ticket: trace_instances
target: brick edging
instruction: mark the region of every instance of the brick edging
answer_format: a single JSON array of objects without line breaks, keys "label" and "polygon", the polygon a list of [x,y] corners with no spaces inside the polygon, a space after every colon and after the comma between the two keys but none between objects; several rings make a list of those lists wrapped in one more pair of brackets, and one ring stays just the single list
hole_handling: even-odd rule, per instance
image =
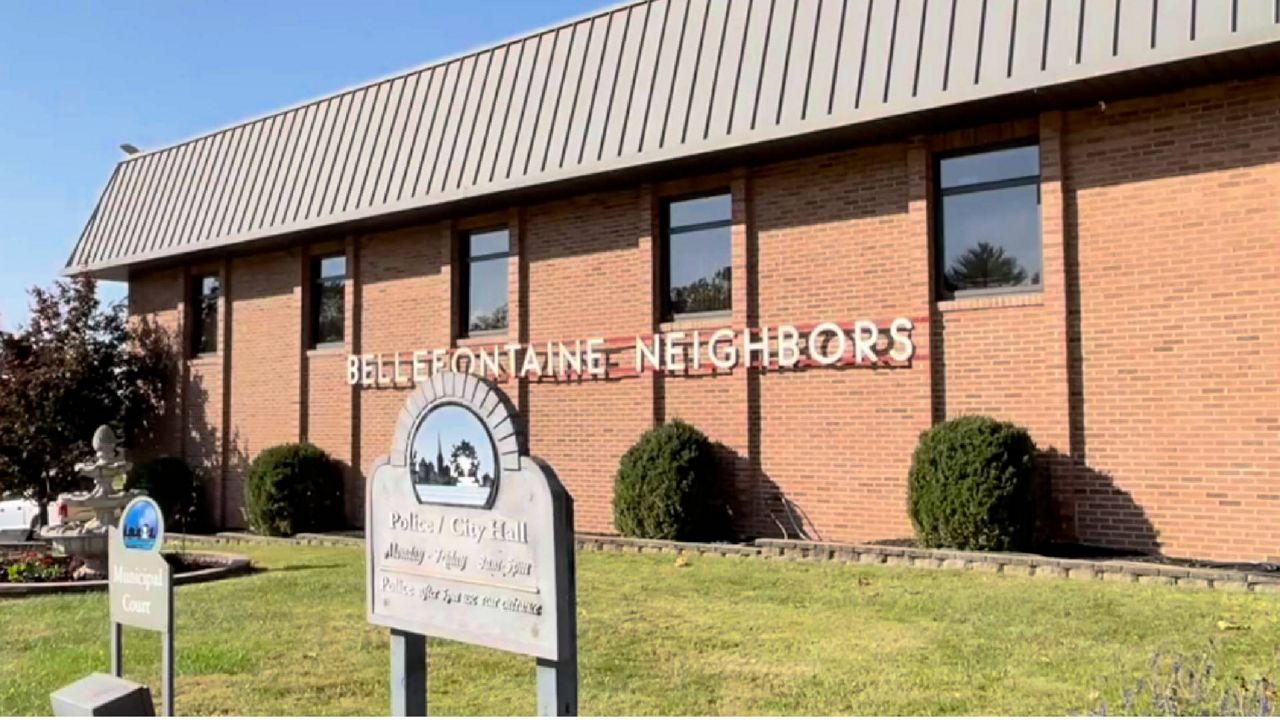
[{"label": "brick edging", "polygon": [[589,550],[682,553],[705,555],[744,556],[783,559],[976,571],[1015,576],[1106,581],[1214,589],[1239,592],[1260,592],[1280,594],[1280,573],[1258,573],[1190,567],[1135,561],[1098,561],[1056,558],[1040,555],[1016,553],[989,553],[952,550],[940,550],[870,544],[843,544],[793,540],[761,539],[750,545],[723,545],[644,540],[611,536],[579,535],[576,547]]},{"label": "brick edging", "polygon": [[209,535],[182,533],[166,533],[166,540],[206,544],[227,545],[262,544],[272,544],[322,546],[334,547],[339,546],[363,546],[365,540],[361,537],[349,537],[307,533],[303,533],[290,537],[275,537],[243,532],[232,532],[228,531]]},{"label": "brick edging", "polygon": [[[605,535],[579,534],[574,538],[577,550],[753,557],[975,571],[1016,576],[1090,580],[1280,594],[1280,573],[1262,573],[1191,567],[1136,561],[1068,559],[1021,553],[992,553],[868,544],[846,544],[796,540],[760,539],[750,544],[696,543],[640,539]],[[211,536],[169,533],[169,539],[218,544],[283,544],[321,546],[362,546],[363,538],[303,533],[292,538],[269,537],[239,532],[224,532]]]}]

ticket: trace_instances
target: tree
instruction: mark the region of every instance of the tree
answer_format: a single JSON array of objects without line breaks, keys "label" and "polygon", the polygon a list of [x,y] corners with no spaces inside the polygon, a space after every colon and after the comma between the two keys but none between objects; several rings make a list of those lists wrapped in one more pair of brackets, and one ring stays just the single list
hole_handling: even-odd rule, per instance
[{"label": "tree", "polygon": [[1016,258],[1006,255],[1004,249],[987,242],[982,241],[958,257],[947,270],[945,276],[950,290],[959,290],[1022,285],[1026,280],[1027,274]]},{"label": "tree", "polygon": [[672,287],[671,292],[671,310],[676,313],[691,313],[722,310],[731,306],[731,267],[725,265],[708,277],[702,277],[684,286]]},{"label": "tree", "polygon": [[451,454],[450,464],[454,477],[459,479],[476,477],[479,464],[478,452],[470,442],[464,439],[455,446]]},{"label": "tree", "polygon": [[469,330],[475,332],[479,332],[492,331],[506,329],[508,326],[508,314],[509,316],[508,304],[504,303],[489,313],[476,316],[471,322]]},{"label": "tree", "polygon": [[172,369],[172,345],[167,333],[150,322],[130,323],[121,302],[104,308],[96,297],[96,283],[89,278],[56,282],[50,289],[32,288],[29,324],[13,332],[0,331],[0,491],[31,492],[40,503],[43,523],[47,502],[58,493],[77,488],[85,482],[74,472],[74,464],[93,454],[90,442],[97,426],[110,425],[128,448],[152,431]]}]

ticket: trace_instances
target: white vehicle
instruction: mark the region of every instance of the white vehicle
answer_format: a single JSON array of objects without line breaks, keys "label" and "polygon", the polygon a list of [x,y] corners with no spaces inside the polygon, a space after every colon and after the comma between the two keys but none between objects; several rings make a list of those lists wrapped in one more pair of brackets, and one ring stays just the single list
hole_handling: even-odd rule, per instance
[{"label": "white vehicle", "polygon": [[20,542],[29,540],[39,525],[39,504],[35,499],[17,493],[10,493],[0,497],[0,538]]},{"label": "white vehicle", "polygon": [[[9,541],[24,542],[34,538],[34,533],[40,529],[38,501],[27,495],[16,493],[7,493],[0,497],[0,541]],[[53,527],[59,526],[71,520],[85,521],[93,518],[92,510],[88,508],[81,509],[76,518],[69,518],[69,509],[65,501],[66,493],[48,504],[48,526]]]}]

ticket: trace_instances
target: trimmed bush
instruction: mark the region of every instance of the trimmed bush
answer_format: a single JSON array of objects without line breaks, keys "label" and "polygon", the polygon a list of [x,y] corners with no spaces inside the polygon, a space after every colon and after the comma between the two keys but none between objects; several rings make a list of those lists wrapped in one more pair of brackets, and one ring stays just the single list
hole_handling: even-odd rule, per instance
[{"label": "trimmed bush", "polygon": [[343,475],[340,466],[319,448],[308,443],[282,445],[266,449],[251,464],[247,478],[246,501],[249,523],[254,530],[266,535],[283,536],[336,529],[341,524]]},{"label": "trimmed bush", "polygon": [[650,539],[677,540],[704,540],[721,529],[715,506],[717,468],[711,444],[703,433],[678,419],[645,432],[623,457],[615,480],[613,506],[615,527],[622,535]]},{"label": "trimmed bush", "polygon": [[177,532],[196,532],[203,528],[203,495],[200,481],[188,464],[180,458],[164,456],[134,466],[126,476],[125,489],[139,491],[155,500],[162,512],[166,530]]},{"label": "trimmed bush", "polygon": [[910,470],[908,500],[909,512],[918,540],[923,546],[996,551],[1023,550],[1030,547],[1036,527],[1035,480],[1035,445],[1025,429],[986,417],[970,416],[944,422],[921,434]]}]

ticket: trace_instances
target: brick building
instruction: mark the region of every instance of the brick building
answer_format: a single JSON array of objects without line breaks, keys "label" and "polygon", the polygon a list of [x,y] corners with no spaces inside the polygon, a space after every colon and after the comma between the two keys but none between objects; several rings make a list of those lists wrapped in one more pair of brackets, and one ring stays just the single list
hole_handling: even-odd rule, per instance
[{"label": "brick building", "polygon": [[[409,386],[441,357],[497,358],[499,381],[523,412],[530,449],[553,464],[576,499],[579,530],[609,532],[612,479],[620,456],[643,430],[672,417],[692,422],[717,442],[741,533],[858,541],[908,536],[905,478],[918,433],[944,418],[980,412],[1028,426],[1049,464],[1059,538],[1213,559],[1280,560],[1280,50],[1280,6],[1270,0],[1059,0],[896,2],[866,0],[645,0],[608,10],[122,161],[68,264],[68,273],[128,280],[131,313],[169,328],[183,357],[161,433],[139,453],[178,453],[206,471],[214,521],[242,526],[243,477],[250,459],[271,444],[309,439],[349,466],[348,518],[362,518],[363,472],[386,451]],[[606,357],[600,375],[555,362],[560,345],[589,342]],[[787,363],[778,336],[799,337],[800,362]],[[713,361],[733,347],[741,357],[722,368]],[[733,330],[707,355],[713,332]]]}]

